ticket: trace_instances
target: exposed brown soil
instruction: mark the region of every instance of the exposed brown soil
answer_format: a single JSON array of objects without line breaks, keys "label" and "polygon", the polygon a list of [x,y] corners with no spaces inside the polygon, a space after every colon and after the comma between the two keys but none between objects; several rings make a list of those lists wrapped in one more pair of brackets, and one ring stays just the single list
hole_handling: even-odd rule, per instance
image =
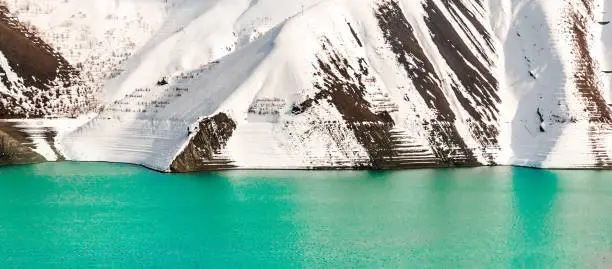
[{"label": "exposed brown soil", "polygon": [[204,171],[216,170],[233,168],[232,161],[218,156],[232,135],[237,126],[235,122],[227,115],[222,112],[214,116],[204,119],[199,124],[199,131],[192,139],[187,146],[177,157],[170,166],[171,171],[180,173]]}]

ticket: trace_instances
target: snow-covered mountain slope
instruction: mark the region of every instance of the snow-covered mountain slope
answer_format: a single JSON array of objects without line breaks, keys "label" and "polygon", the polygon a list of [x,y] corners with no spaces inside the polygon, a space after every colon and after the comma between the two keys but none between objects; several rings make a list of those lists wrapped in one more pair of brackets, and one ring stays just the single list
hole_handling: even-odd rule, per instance
[{"label": "snow-covered mountain slope", "polygon": [[[612,6],[612,0],[209,0],[184,0],[48,1],[5,0],[3,28],[19,36],[0,40],[0,53],[11,56],[16,40],[24,40],[55,61],[55,69],[22,71],[21,62],[32,65],[32,59],[10,56],[0,63],[9,80],[2,92],[0,110],[14,111],[5,100],[26,99],[20,106],[24,113],[4,116],[34,142],[26,145],[49,160],[109,161],[141,164],[158,170],[182,172],[229,168],[395,168],[491,165],[500,164],[555,168],[609,168],[612,163],[612,114],[606,100],[610,100],[609,40],[606,13]],[[26,93],[59,92],[39,102]],[[18,49],[19,55],[34,55]],[[33,106],[36,113],[26,110]]]},{"label": "snow-covered mountain slope", "polygon": [[[5,7],[0,6],[0,56],[0,114],[4,118],[38,117],[50,114],[68,113],[77,108],[80,103],[81,92],[76,84],[78,73],[62,56],[37,36],[35,32],[31,30],[10,15]],[[75,94],[69,92],[74,90]]]}]

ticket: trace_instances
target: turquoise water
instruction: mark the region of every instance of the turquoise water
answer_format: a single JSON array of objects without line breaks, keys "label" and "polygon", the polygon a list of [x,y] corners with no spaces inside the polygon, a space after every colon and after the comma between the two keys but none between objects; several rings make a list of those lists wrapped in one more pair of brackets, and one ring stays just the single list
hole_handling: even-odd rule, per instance
[{"label": "turquoise water", "polygon": [[314,172],[302,171],[241,171],[183,175],[166,175],[129,165],[61,163],[0,168],[0,267],[43,268],[47,267],[82,268],[88,266],[178,268],[440,268],[610,268],[612,264],[612,172],[544,171],[516,168],[487,168],[377,172],[355,171]]}]

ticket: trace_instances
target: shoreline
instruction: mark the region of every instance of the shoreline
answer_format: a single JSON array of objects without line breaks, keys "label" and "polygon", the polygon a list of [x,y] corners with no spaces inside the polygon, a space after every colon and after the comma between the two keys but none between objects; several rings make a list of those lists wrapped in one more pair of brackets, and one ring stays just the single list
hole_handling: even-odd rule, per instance
[{"label": "shoreline", "polygon": [[552,171],[612,171],[612,168],[546,168],[533,166],[519,165],[483,165],[469,166],[425,167],[390,168],[378,169],[363,167],[323,167],[301,168],[297,167],[273,168],[259,168],[239,167],[223,169],[214,169],[191,172],[172,172],[168,170],[164,171],[151,168],[141,164],[101,161],[74,161],[66,160],[64,161],[50,161],[33,163],[17,164],[0,165],[0,169],[21,166],[31,166],[45,164],[65,163],[76,164],[82,163],[89,164],[112,164],[133,166],[143,168],[147,170],[162,174],[176,175],[185,174],[185,175],[212,172],[241,171],[306,171],[319,172],[342,171],[359,171],[382,172],[421,170],[437,170],[458,169],[491,168],[501,167],[520,168],[537,170]]}]

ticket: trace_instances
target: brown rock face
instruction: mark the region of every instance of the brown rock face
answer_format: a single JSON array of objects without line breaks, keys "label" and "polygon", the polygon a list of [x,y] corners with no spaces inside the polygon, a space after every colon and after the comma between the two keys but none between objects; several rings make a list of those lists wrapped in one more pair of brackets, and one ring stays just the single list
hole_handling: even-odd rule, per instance
[{"label": "brown rock face", "polygon": [[[292,113],[296,114],[309,113],[309,110],[323,102],[330,102],[342,115],[346,125],[368,153],[369,159],[361,163],[356,163],[354,168],[385,169],[462,166],[479,165],[472,153],[467,147],[454,126],[448,122],[455,117],[434,75],[433,68],[418,45],[415,38],[411,37],[408,24],[398,25],[394,23],[387,16],[380,26],[386,31],[401,31],[401,35],[391,35],[397,32],[389,32],[389,43],[397,50],[398,60],[405,66],[410,77],[416,80],[418,89],[431,108],[441,112],[439,118],[440,122],[433,123],[427,127],[435,138],[442,138],[442,143],[432,140],[430,146],[411,142],[396,125],[388,111],[376,111],[373,105],[366,100],[366,77],[371,73],[366,59],[356,59],[359,66],[352,66],[347,58],[336,51],[328,39],[323,38],[322,51],[315,65],[318,71],[315,76],[321,78],[321,82],[315,82],[314,87],[319,90],[316,95],[300,104]],[[408,55],[422,55],[417,60],[404,58]],[[417,62],[418,66],[408,63]],[[425,148],[431,148],[430,152]]]},{"label": "brown rock face", "polygon": [[[445,0],[445,7],[467,36],[469,40],[463,40],[454,28],[448,18],[442,15],[440,8],[432,1],[428,0],[423,4],[428,16],[425,20],[432,34],[432,38],[445,61],[457,76],[458,80],[452,87],[454,95],[471,118],[470,129],[472,136],[478,140],[483,148],[489,148],[498,147],[497,137],[499,133],[497,124],[499,111],[498,106],[501,102],[498,92],[499,85],[497,80],[491,72],[491,63],[484,52],[484,47],[494,51],[490,36],[483,26],[466,7],[463,2],[454,0]],[[468,28],[468,24],[472,25],[486,42],[486,46],[481,46]],[[468,46],[469,41],[476,48],[474,53]],[[478,59],[478,54],[486,61],[484,62]],[[463,91],[457,84],[463,85]],[[492,162],[493,156],[488,156]]]},{"label": "brown rock face", "polygon": [[58,78],[64,82],[69,83],[70,76],[75,72],[68,62],[48,45],[18,21],[10,16],[8,10],[4,7],[0,5],[0,50],[7,59],[11,67],[23,80],[24,86],[29,87],[36,87],[40,89],[46,88],[50,83]]},{"label": "brown rock face", "polygon": [[236,128],[236,123],[227,115],[222,112],[214,116],[204,119],[199,124],[199,131],[192,139],[187,146],[176,158],[171,165],[170,171],[180,173],[215,170],[233,168],[232,161],[221,156],[221,151],[224,147]]},{"label": "brown rock face", "polygon": [[[23,118],[34,118],[43,116],[44,105],[48,103],[48,96],[59,95],[55,92],[48,94],[52,86],[69,86],[72,78],[78,75],[69,63],[23,24],[11,16],[7,8],[0,4],[0,52],[7,61],[11,71],[17,74],[19,81],[9,81],[6,70],[0,67],[0,81],[9,91],[22,93],[22,98],[0,92],[0,119]],[[20,132],[9,123],[0,122],[0,165],[37,163],[45,161],[44,157],[32,150],[33,146],[32,142],[25,133]],[[27,101],[35,106],[28,110],[22,105]],[[54,134],[48,134],[50,140],[54,139]]]},{"label": "brown rock face", "polygon": [[317,63],[318,71],[316,75],[323,79],[322,83],[315,83],[314,87],[320,91],[313,97],[300,104],[301,111],[297,111],[293,114],[302,114],[312,107],[320,103],[329,101],[342,115],[348,126],[353,132],[359,143],[363,145],[370,157],[369,163],[360,164],[360,167],[383,169],[396,167],[395,162],[401,155],[397,150],[395,141],[391,137],[391,130],[395,124],[388,112],[374,112],[369,102],[364,99],[365,91],[364,79],[369,73],[369,68],[364,59],[359,59],[359,68],[352,67],[347,60],[333,49],[333,45],[325,38],[322,47],[326,54],[319,57]]},{"label": "brown rock face", "polygon": [[24,144],[25,137],[15,134],[6,133],[0,129],[0,166],[4,165],[15,164],[27,164],[45,162],[45,158],[38,154]]},{"label": "brown rock face", "polygon": [[[6,70],[0,69],[0,82],[4,84],[7,88],[21,88],[25,97],[31,99],[42,98],[38,104],[40,109],[48,101],[41,97],[41,92],[48,91],[51,86],[58,83],[61,86],[69,86],[71,82],[71,78],[78,75],[77,71],[71,67],[67,61],[47,44],[38,37],[37,34],[27,28],[15,18],[11,17],[7,8],[0,5],[0,51],[7,60],[12,71],[16,73],[21,80],[19,83],[9,81],[6,75]],[[40,110],[36,111],[30,111],[20,108],[21,101],[7,95],[2,94],[0,97],[8,103],[5,107],[0,103],[0,118],[42,117]]]},{"label": "brown rock face", "polygon": [[[431,139],[430,144],[438,159],[439,166],[471,166],[479,164],[472,151],[466,144],[454,125],[456,117],[450,106],[449,102],[442,89],[440,79],[414,34],[414,29],[405,18],[403,12],[395,0],[381,1],[376,14],[379,26],[383,33],[387,43],[391,46],[393,53],[397,56],[397,60],[413,83],[421,96],[430,109],[437,112],[438,117],[428,124]],[[446,35],[446,38],[452,38],[457,39],[457,34],[453,29],[448,27],[449,21],[442,21],[437,24],[427,24],[436,35],[433,37]],[[456,54],[444,54],[448,45],[437,42],[441,53],[455,61],[450,64],[460,65],[451,68],[457,69],[466,67],[455,60]],[[462,103],[468,111],[475,111],[467,101]],[[435,6],[431,7],[425,7],[435,11],[429,16],[439,16]],[[460,101],[462,96],[456,91]],[[434,138],[440,138],[437,142]],[[478,116],[478,112],[473,112]]]},{"label": "brown rock face", "polygon": [[[569,5],[566,11],[566,26],[572,37],[571,41],[574,48],[573,60],[576,67],[573,78],[576,90],[586,106],[584,111],[588,113],[588,119],[591,125],[588,131],[592,151],[597,163],[597,167],[609,169],[612,169],[612,158],[603,147],[606,143],[601,134],[612,131],[612,112],[604,100],[600,87],[598,74],[598,68],[592,55],[589,48],[590,44],[588,33],[589,24],[593,23],[594,19],[593,8],[593,3],[589,1],[583,0],[576,8]],[[583,8],[587,13],[580,12],[579,8]]]}]

